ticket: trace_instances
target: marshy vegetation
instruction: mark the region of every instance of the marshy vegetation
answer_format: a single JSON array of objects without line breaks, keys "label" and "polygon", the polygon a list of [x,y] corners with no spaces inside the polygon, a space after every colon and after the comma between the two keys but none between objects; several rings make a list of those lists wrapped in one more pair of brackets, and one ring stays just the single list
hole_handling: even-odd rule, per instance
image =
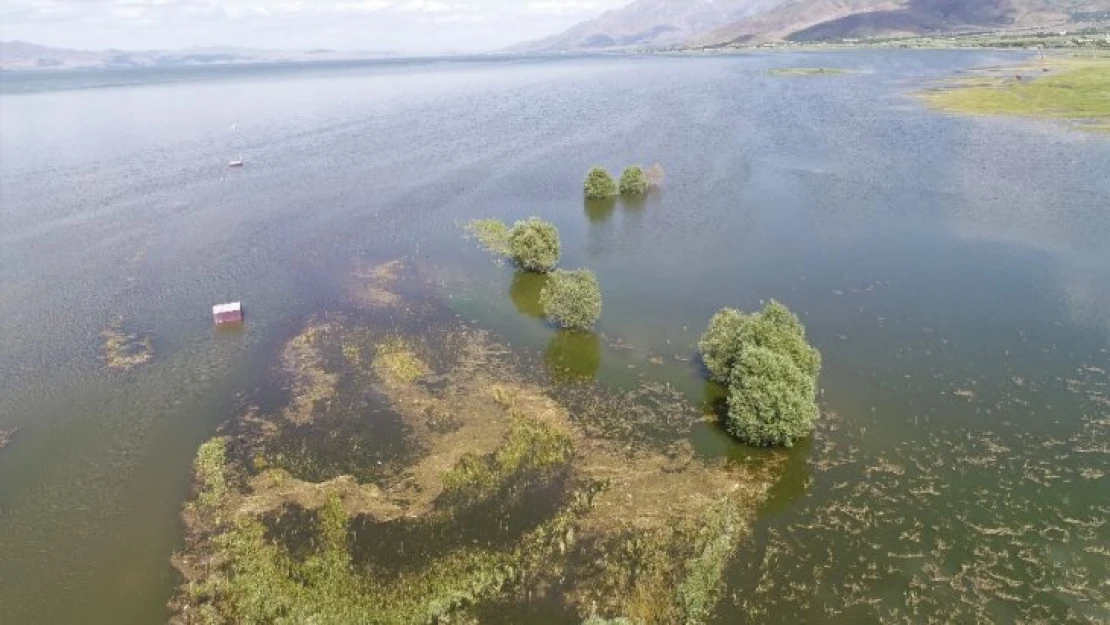
[{"label": "marshy vegetation", "polygon": [[558,232],[554,225],[535,216],[526,220],[516,222],[510,229],[503,221],[492,219],[473,220],[466,225],[467,232],[476,237],[482,247],[491,253],[511,258],[514,264],[524,270],[535,273],[548,273],[557,266],[560,256],[560,244]]},{"label": "marshy vegetation", "polygon": [[1110,56],[1090,56],[1085,58],[1054,58],[1040,66],[1008,68],[1004,74],[997,71],[981,72],[976,77],[951,82],[948,86],[921,95],[927,102],[940,109],[964,114],[1029,116],[1065,120],[1075,123],[1078,128],[1110,131],[1110,62]]},{"label": "marshy vegetation", "polygon": [[[173,602],[175,623],[325,622],[405,623],[480,622],[483,614],[543,603],[586,619],[624,619],[632,623],[706,622],[720,599],[724,569],[777,476],[778,462],[749,467],[698,458],[681,437],[635,438],[623,433],[655,423],[676,422],[681,433],[702,418],[684,399],[663,388],[645,388],[626,394],[590,386],[554,394],[525,361],[481,332],[463,325],[443,325],[431,314],[420,336],[382,330],[346,319],[311,321],[281,352],[288,399],[269,410],[249,408],[197,453],[195,498],[186,509],[188,547],[174,559],[184,579]],[[286,454],[289,437],[330,437],[331,445],[353,447],[344,466],[319,453]],[[386,440],[334,433],[396,426],[408,444],[392,449]],[[384,399],[389,411],[367,410],[370,396]]]}]

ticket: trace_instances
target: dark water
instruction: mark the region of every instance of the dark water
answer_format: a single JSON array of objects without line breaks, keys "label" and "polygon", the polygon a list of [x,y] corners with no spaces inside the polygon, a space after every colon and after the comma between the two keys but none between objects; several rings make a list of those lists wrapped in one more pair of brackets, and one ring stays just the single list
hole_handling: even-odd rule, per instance
[{"label": "dark water", "polygon": [[[815,441],[801,448],[732,572],[722,622],[1110,620],[1110,405],[1110,141],[1038,121],[952,117],[928,111],[906,93],[969,67],[1017,61],[1019,56],[980,52],[911,51],[493,63],[423,64],[233,72],[194,79],[157,71],[94,84],[62,74],[0,83],[0,428],[21,430],[0,456],[0,611],[13,622],[147,623],[160,621],[174,578],[167,560],[180,541],[179,513],[195,448],[267,381],[277,344],[308,317],[343,306],[342,277],[353,261],[409,257],[463,316],[474,319],[571,378],[592,377],[620,386],[641,378],[673,381],[699,402],[709,393],[688,359],[709,316],[722,305],[752,309],[773,296],[799,312],[826,358],[821,385],[827,417]],[[597,338],[557,336],[535,316],[535,288],[461,238],[458,224],[475,217],[520,218],[540,214],[561,227],[565,266],[594,268],[605,293],[605,308]],[[579,185],[588,166],[657,162],[667,169],[665,192],[638,205],[584,206]],[[154,362],[127,374],[107,370],[100,361],[100,331],[121,317],[125,328],[153,337]],[[250,319],[243,333],[212,333],[208,306],[234,298],[245,301]],[[773,76],[765,69],[795,66],[846,67],[858,73],[812,77]],[[700,428],[695,441],[706,454],[744,454],[710,428]],[[248,162],[241,171],[225,168],[232,157]]]}]

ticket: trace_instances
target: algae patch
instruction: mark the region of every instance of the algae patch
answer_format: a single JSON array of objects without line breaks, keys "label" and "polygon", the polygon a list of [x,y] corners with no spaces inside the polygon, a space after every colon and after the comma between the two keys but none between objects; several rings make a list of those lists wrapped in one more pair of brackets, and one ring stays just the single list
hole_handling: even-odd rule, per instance
[{"label": "algae patch", "polygon": [[0,430],[0,450],[5,449],[19,432],[18,428],[7,430]]},{"label": "algae patch", "polygon": [[396,286],[406,268],[406,264],[400,260],[394,260],[376,265],[368,265],[360,261],[356,263],[350,278],[348,290],[351,299],[358,305],[364,308],[373,309],[389,308],[397,306],[402,302],[402,298],[396,291]]}]

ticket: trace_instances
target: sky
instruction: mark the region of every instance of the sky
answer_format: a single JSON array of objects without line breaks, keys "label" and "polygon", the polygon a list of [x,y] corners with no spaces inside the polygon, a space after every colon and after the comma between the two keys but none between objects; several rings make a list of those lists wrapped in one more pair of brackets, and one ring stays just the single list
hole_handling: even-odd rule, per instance
[{"label": "sky", "polygon": [[309,49],[364,50],[429,53],[486,51],[553,34],[607,10],[628,4],[631,0],[0,0],[0,40],[20,40],[49,46],[82,49],[165,49],[198,46],[232,46],[278,49]]}]

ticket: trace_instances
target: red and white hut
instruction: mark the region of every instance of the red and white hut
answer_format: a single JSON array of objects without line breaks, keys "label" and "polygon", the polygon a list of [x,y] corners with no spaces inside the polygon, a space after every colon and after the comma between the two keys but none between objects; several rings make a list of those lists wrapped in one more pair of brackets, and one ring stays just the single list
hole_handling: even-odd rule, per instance
[{"label": "red and white hut", "polygon": [[241,323],[243,319],[242,307],[240,302],[234,302],[213,306],[212,312],[214,323],[218,325]]}]

